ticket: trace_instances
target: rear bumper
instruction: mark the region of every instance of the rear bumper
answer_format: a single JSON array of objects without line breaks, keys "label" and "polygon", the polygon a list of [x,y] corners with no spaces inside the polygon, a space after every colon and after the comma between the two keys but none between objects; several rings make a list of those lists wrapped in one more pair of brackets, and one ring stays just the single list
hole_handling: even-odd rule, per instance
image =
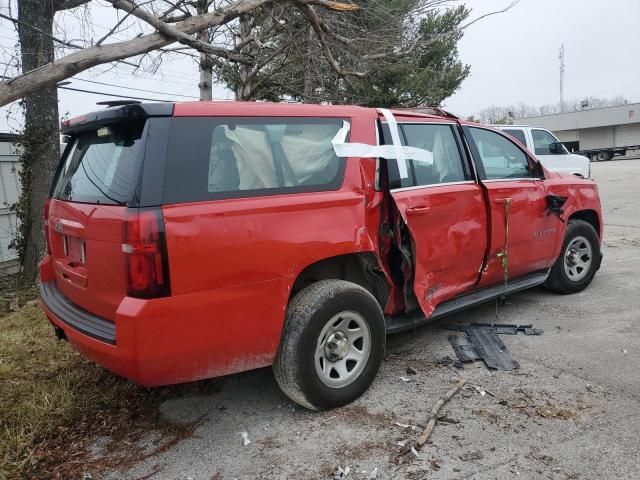
[{"label": "rear bumper", "polygon": [[64,333],[63,337],[67,339],[77,351],[89,359],[119,375],[142,384],[148,384],[148,380],[142,376],[132,343],[116,327],[116,323],[108,321],[82,309],[68,300],[59,289],[54,280],[40,284],[41,302],[43,309],[49,320],[56,329],[56,334],[60,337],[60,330]]},{"label": "rear bumper", "polygon": [[[124,296],[116,311],[113,322],[96,316],[72,303],[57,287],[55,280],[44,281],[41,288],[43,309],[60,336],[64,336],[77,351],[90,360],[121,376],[146,386],[167,385],[221,376],[271,365],[277,351],[283,319],[280,296],[272,293],[282,287],[274,282],[265,282],[148,300]],[[241,306],[259,309],[255,311]]]},{"label": "rear bumper", "polygon": [[52,282],[45,282],[40,285],[40,291],[42,302],[54,316],[69,327],[97,340],[113,345],[116,343],[116,331],[115,324],[86,311],[69,301],[58,288],[53,280]]}]

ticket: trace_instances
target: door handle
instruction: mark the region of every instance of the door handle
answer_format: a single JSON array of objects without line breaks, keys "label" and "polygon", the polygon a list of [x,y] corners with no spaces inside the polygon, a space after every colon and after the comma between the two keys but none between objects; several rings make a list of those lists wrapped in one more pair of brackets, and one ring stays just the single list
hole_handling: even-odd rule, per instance
[{"label": "door handle", "polygon": [[494,203],[497,205],[506,205],[512,202],[512,198],[508,197],[506,198],[498,198],[494,200]]},{"label": "door handle", "polygon": [[406,214],[409,216],[414,216],[426,214],[430,209],[430,207],[428,206],[419,206],[415,207],[411,207],[406,209]]}]

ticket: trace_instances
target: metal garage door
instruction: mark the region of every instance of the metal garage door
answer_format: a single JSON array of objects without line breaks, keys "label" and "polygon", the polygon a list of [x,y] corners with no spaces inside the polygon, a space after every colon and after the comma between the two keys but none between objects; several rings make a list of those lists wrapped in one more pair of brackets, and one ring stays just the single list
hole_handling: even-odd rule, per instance
[{"label": "metal garage door", "polygon": [[640,145],[640,123],[636,124],[624,125],[615,126],[615,142],[616,146]]}]

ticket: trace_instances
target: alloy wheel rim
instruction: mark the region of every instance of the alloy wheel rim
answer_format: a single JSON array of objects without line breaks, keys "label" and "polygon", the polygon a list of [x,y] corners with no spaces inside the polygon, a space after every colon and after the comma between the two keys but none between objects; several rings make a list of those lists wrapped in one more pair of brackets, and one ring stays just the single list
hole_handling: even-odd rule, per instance
[{"label": "alloy wheel rim", "polygon": [[578,236],[571,241],[567,247],[564,254],[564,265],[565,273],[570,280],[576,282],[585,278],[589,272],[593,258],[593,250],[590,241],[582,236]]},{"label": "alloy wheel rim", "polygon": [[366,366],[371,350],[371,333],[368,325],[363,316],[356,312],[350,311],[344,311],[335,315],[325,324],[318,338],[314,358],[316,372],[322,383],[331,388],[342,388],[356,380]]}]

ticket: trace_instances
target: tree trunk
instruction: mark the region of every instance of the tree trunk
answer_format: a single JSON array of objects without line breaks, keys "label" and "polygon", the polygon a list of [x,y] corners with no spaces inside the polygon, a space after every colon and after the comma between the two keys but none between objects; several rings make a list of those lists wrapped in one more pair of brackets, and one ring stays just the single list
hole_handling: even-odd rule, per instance
[{"label": "tree trunk", "polygon": [[[43,208],[60,154],[59,147],[60,142],[57,87],[53,86],[39,90],[24,97],[25,115],[25,125],[23,136],[22,166],[24,170],[21,176],[23,192],[22,213],[20,214],[22,238],[19,252],[22,261],[23,273],[22,282],[24,286],[34,284],[38,274],[38,264],[44,252],[45,246],[43,230]],[[54,11],[53,2],[45,0],[20,0],[18,4],[20,24],[19,33],[23,74],[54,61],[54,50],[52,38],[40,33],[52,34]],[[31,29],[28,25],[36,27]]]},{"label": "tree trunk", "polygon": [[[238,67],[238,76],[235,89],[235,100],[242,101],[251,99],[253,92],[250,76],[251,66],[240,64]],[[251,30],[249,24],[249,17],[242,15],[239,20],[240,28],[240,36],[238,39],[238,43],[242,42],[251,35]],[[249,47],[245,46],[241,51],[244,53]]]},{"label": "tree trunk", "polygon": [[309,103],[314,93],[314,80],[312,51],[314,35],[313,27],[309,25],[309,35],[307,47],[307,51],[305,57],[305,65],[304,88],[304,103]]},{"label": "tree trunk", "polygon": [[[210,56],[204,52],[200,52],[200,60],[199,64],[200,78],[199,86],[200,96],[200,101],[212,101],[212,62]],[[199,0],[197,4],[197,14],[200,15],[208,12],[208,0]],[[197,38],[202,41],[209,43],[208,29],[204,29],[197,33]]]}]

